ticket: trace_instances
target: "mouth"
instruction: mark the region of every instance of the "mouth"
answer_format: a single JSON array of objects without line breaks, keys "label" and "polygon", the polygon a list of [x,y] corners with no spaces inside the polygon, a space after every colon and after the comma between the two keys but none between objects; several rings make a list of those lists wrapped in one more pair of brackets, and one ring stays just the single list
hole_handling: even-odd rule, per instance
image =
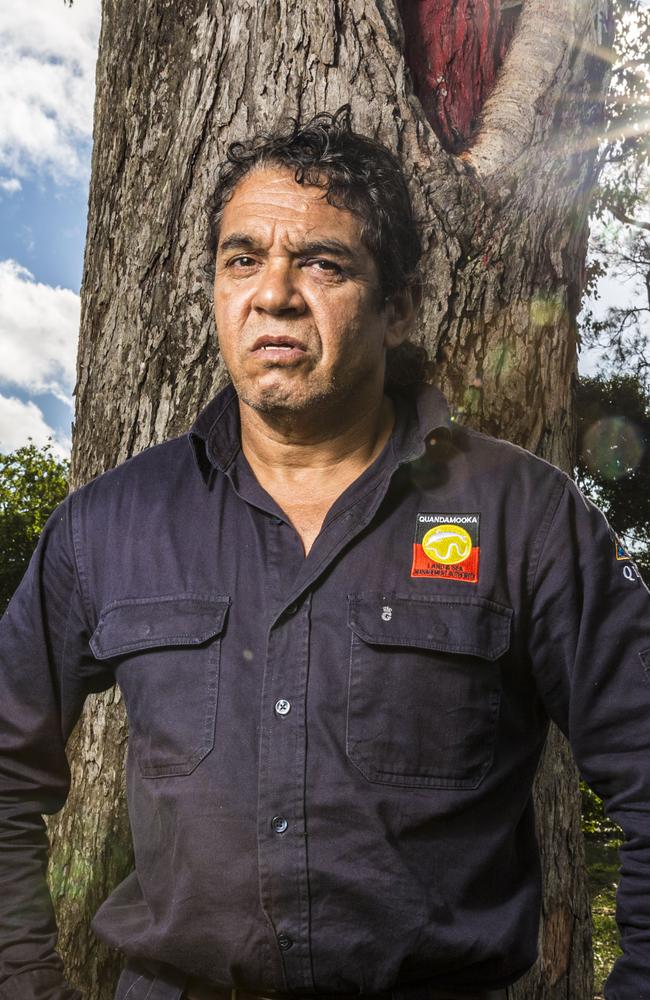
[{"label": "mouth", "polygon": [[295,361],[306,354],[306,346],[300,341],[291,337],[265,335],[255,341],[251,349],[251,353],[266,361],[281,362]]}]

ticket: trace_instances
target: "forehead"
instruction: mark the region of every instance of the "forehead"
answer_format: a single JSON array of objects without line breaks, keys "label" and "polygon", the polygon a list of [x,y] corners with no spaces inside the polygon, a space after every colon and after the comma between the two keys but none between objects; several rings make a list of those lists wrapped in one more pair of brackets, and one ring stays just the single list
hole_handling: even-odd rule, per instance
[{"label": "forehead", "polygon": [[237,184],[230,199],[226,202],[222,216],[219,235],[220,243],[232,231],[250,231],[258,236],[266,233],[272,238],[276,235],[297,239],[316,235],[336,237],[361,246],[362,221],[349,210],[331,205],[326,199],[324,188],[295,182],[292,169],[266,167],[254,169]]}]

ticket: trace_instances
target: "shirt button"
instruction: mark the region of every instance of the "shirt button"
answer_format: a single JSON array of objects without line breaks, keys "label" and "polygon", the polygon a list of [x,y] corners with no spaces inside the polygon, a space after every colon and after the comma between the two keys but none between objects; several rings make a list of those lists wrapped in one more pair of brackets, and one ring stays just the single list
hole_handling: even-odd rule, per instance
[{"label": "shirt button", "polygon": [[277,715],[282,716],[286,716],[290,711],[291,707],[290,702],[285,699],[279,699],[275,704],[274,708]]},{"label": "shirt button", "polygon": [[280,933],[277,938],[278,944],[281,950],[285,951],[292,947],[293,942],[289,936],[283,933]]},{"label": "shirt button", "polygon": [[273,831],[278,834],[282,834],[287,830],[288,826],[288,822],[285,817],[279,816],[274,816],[271,821],[271,826]]},{"label": "shirt button", "polygon": [[281,517],[273,516],[271,518],[271,523],[278,526],[283,524],[284,523]]},{"label": "shirt button", "polygon": [[297,612],[298,608],[298,603],[292,603],[286,608],[285,613],[286,616],[292,616]]}]

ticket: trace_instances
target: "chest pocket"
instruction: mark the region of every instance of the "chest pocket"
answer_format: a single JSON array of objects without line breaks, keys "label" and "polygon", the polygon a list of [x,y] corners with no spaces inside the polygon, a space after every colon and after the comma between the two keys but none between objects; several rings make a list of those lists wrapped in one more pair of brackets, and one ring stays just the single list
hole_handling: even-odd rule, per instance
[{"label": "chest pocket", "polygon": [[501,693],[499,659],[508,650],[512,610],[478,597],[457,598],[437,597],[418,598],[368,593],[349,596],[349,626],[352,631],[348,705],[347,755],[370,782],[425,788],[473,789],[479,786],[492,764]]},{"label": "chest pocket", "polygon": [[103,610],[90,642],[94,656],[101,660],[113,660],[116,678],[124,697],[129,723],[129,746],[135,753],[142,776],[153,777],[190,774],[214,746],[220,659],[220,644],[230,600],[227,596],[189,595],[115,601]]}]

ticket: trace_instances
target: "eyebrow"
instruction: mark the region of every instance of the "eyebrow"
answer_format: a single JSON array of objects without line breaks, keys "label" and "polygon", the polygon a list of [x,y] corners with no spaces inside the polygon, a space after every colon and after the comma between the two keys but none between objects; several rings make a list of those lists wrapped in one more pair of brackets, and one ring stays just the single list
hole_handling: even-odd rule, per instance
[{"label": "eyebrow", "polygon": [[[299,257],[317,256],[321,254],[325,254],[347,260],[352,260],[354,256],[353,250],[345,243],[335,238],[325,238],[302,243],[297,245],[291,255]],[[258,241],[249,234],[242,232],[233,232],[218,245],[218,252],[227,252],[233,250],[241,250],[253,252],[263,250]]]},{"label": "eyebrow", "polygon": [[252,250],[258,248],[257,242],[248,234],[235,232],[218,244],[218,251],[227,251],[235,249]]}]

